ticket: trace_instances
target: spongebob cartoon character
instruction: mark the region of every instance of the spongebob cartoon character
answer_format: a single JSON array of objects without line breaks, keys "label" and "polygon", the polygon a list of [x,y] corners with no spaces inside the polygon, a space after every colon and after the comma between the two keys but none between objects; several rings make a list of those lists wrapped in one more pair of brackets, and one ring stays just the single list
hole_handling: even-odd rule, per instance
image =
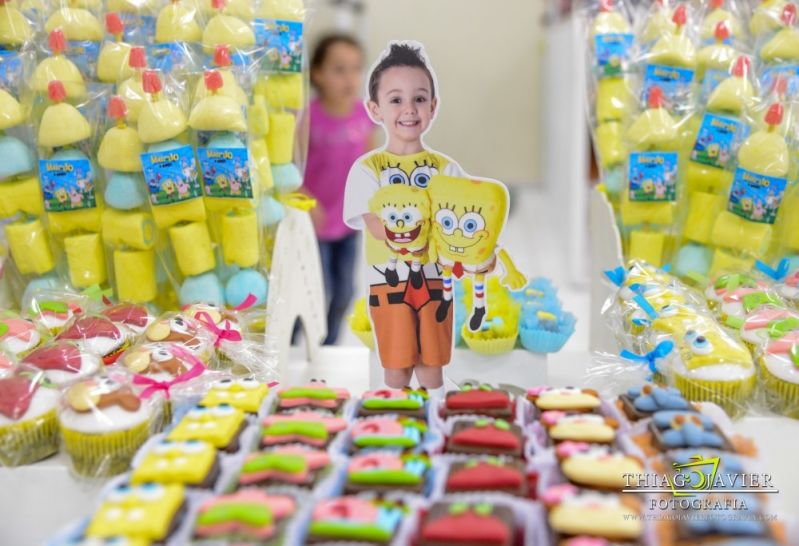
[{"label": "spongebob cartoon character", "polygon": [[718,143],[714,143],[707,146],[706,151],[708,158],[713,159],[718,158],[720,154],[720,146]]},{"label": "spongebob cartoon character", "polygon": [[169,200],[176,191],[176,187],[172,179],[165,179],[161,184],[162,191],[163,191]]},{"label": "spongebob cartoon character", "polygon": [[753,208],[753,202],[751,198],[744,198],[740,200],[740,206],[742,210],[743,211],[747,213],[751,212]]},{"label": "spongebob cartoon character", "polygon": [[59,188],[55,193],[55,198],[61,205],[65,205],[69,200],[69,195],[65,188]]},{"label": "spongebob cartoon character", "polygon": [[647,179],[642,182],[641,187],[642,191],[646,194],[648,195],[654,193],[655,189],[655,186],[653,180],[649,179]]},{"label": "spongebob cartoon character", "polygon": [[[709,370],[716,366],[726,376],[742,380],[744,384],[743,389],[750,392],[754,385],[754,366],[751,353],[722,329],[717,323],[706,323],[685,332],[682,336],[675,339],[682,364],[689,375],[694,374],[701,378],[702,373],[696,370]],[[713,372],[705,372],[706,377]]]},{"label": "spongebob cartoon character", "polygon": [[400,257],[410,256],[411,260],[409,280],[413,287],[419,289],[423,283],[421,268],[426,259],[428,251],[428,240],[430,225],[430,207],[428,195],[423,189],[403,184],[392,184],[375,193],[370,202],[370,211],[379,217],[384,225],[386,236],[385,243],[391,253],[385,274],[387,284],[393,287],[399,285],[399,276],[396,269],[397,263]]},{"label": "spongebob cartoon character", "polygon": [[218,186],[223,193],[228,186],[228,181],[227,177],[223,174],[218,174],[215,180],[215,181]]},{"label": "spongebob cartoon character", "polygon": [[485,179],[464,178],[436,175],[431,179],[428,190],[432,208],[431,255],[443,269],[444,293],[436,317],[445,317],[452,303],[452,277],[461,278],[466,272],[474,277],[473,290],[473,308],[468,327],[473,331],[480,330],[486,313],[485,276],[493,272],[499,258],[505,273],[501,283],[512,290],[519,290],[525,285],[526,279],[517,269],[506,251],[497,247],[497,243],[508,216],[508,195],[506,187],[499,182]]}]

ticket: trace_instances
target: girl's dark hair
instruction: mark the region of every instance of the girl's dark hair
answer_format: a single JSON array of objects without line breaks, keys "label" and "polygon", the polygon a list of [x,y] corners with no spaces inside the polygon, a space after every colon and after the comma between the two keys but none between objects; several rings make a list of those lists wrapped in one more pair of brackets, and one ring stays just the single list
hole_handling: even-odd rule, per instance
[{"label": "girl's dark hair", "polygon": [[330,49],[335,45],[341,43],[351,46],[363,52],[363,48],[359,42],[352,36],[345,34],[331,34],[322,38],[317,44],[313,54],[310,60],[311,78],[311,84],[315,86],[312,75],[314,70],[322,67],[328,56]]},{"label": "girl's dark hair", "polygon": [[407,67],[418,68],[424,71],[430,81],[431,89],[431,98],[435,98],[435,86],[432,74],[423,57],[419,47],[414,47],[408,44],[396,43],[392,43],[389,52],[375,67],[370,75],[368,91],[370,100],[377,102],[377,94],[380,81],[383,73],[387,70],[393,67]]}]

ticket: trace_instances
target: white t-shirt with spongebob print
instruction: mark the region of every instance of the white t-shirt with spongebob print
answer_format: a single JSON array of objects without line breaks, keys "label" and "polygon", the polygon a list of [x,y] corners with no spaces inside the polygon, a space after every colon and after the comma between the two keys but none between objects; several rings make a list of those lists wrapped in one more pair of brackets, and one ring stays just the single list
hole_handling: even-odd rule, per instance
[{"label": "white t-shirt with spongebob print", "polygon": [[[345,189],[344,208],[344,221],[350,228],[364,231],[366,260],[368,265],[367,274],[367,282],[371,285],[385,284],[384,272],[389,262],[390,252],[383,241],[379,241],[372,237],[365,225],[363,215],[369,212],[369,201],[380,188],[393,184],[404,184],[420,188],[426,188],[432,176],[438,174],[460,177],[466,175],[460,166],[448,157],[433,151],[426,150],[416,154],[401,156],[384,151],[372,152],[362,157],[354,164],[349,173]],[[442,277],[435,263],[428,263],[423,266],[426,279],[434,279]],[[397,265],[397,271],[400,281],[407,280],[409,268],[403,259]]]}]

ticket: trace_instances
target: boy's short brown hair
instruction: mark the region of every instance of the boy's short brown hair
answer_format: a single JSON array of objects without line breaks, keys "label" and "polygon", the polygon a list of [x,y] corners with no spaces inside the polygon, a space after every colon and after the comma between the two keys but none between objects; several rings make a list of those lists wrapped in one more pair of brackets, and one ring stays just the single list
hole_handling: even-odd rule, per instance
[{"label": "boy's short brown hair", "polygon": [[407,67],[418,68],[424,71],[430,81],[431,89],[431,98],[435,98],[435,83],[431,72],[421,52],[421,48],[402,43],[392,43],[388,54],[382,58],[372,71],[369,80],[368,88],[370,100],[376,102],[379,85],[382,74],[387,70],[394,67]]}]

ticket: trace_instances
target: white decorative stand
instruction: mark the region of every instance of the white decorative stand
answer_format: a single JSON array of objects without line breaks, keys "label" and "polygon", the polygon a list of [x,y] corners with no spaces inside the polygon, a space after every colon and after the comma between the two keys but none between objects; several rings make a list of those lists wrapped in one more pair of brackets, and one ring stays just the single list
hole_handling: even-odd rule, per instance
[{"label": "white decorative stand", "polygon": [[[532,353],[521,349],[517,349],[505,354],[494,356],[481,355],[465,348],[456,348],[453,353],[452,361],[445,369],[445,387],[452,388],[470,380],[497,386],[508,385],[517,385],[526,386],[543,385],[547,383],[547,356]],[[369,362],[369,384],[372,389],[381,387],[383,383],[383,369],[380,364],[375,351],[370,351]]]},{"label": "white decorative stand", "polygon": [[309,213],[290,207],[286,207],[286,216],[278,226],[273,253],[267,309],[267,344],[277,352],[280,378],[285,377],[291,339],[295,322],[299,318],[303,324],[309,361],[316,361],[318,349],[326,334],[326,304],[318,245]]}]

